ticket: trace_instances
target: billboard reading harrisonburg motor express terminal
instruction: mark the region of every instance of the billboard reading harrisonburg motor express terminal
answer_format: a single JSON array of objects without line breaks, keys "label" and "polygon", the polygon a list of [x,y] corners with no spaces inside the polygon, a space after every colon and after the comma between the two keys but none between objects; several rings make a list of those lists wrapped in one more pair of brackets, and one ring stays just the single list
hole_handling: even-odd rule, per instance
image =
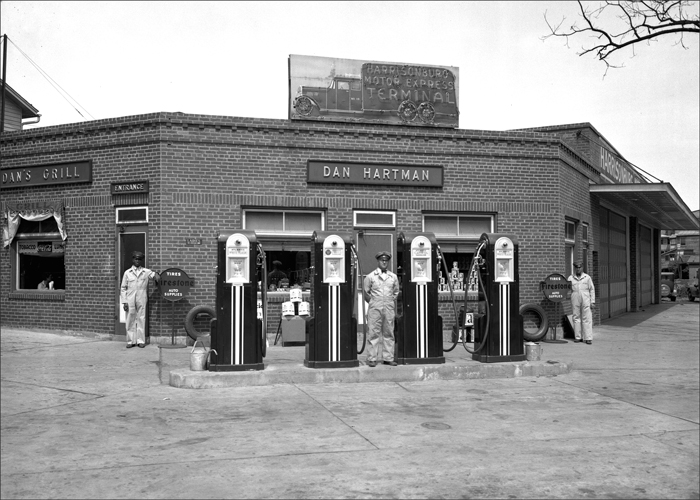
[{"label": "billboard reading harrisonburg motor express terminal", "polygon": [[458,128],[458,68],[428,65],[381,62],[294,55],[289,55],[290,100],[289,107],[289,119],[302,120],[381,123],[410,126]]}]

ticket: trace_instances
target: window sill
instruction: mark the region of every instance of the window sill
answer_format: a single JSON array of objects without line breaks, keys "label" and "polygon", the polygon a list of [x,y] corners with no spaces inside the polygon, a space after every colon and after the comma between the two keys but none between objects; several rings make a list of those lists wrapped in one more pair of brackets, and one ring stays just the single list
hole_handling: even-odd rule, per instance
[{"label": "window sill", "polygon": [[17,290],[10,293],[8,297],[11,300],[27,300],[50,301],[65,301],[65,290],[44,291],[32,290]]}]

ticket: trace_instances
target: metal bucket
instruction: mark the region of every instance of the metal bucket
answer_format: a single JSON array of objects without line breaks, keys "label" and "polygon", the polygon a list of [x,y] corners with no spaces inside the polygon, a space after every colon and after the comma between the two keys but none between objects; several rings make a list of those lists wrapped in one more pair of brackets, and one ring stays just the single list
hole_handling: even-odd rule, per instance
[{"label": "metal bucket", "polygon": [[527,361],[540,361],[543,350],[542,346],[538,343],[534,342],[525,342],[524,344],[525,348],[525,352]]},{"label": "metal bucket", "polygon": [[[209,356],[213,350],[214,354],[217,352],[213,349],[208,349],[200,339],[196,339],[193,346],[191,353],[190,360],[190,370],[195,371],[202,371],[206,370],[206,366],[208,361]],[[196,348],[197,342],[201,342],[204,347]]]}]

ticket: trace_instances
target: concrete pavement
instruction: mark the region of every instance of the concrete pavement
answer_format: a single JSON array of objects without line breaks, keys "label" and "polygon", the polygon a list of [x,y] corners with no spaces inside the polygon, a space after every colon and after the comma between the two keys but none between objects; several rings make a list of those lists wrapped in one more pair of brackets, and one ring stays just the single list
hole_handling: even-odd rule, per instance
[{"label": "concrete pavement", "polygon": [[[676,302],[650,306],[643,312],[631,313],[595,328],[593,344],[545,344],[541,364],[567,366],[566,373],[540,376],[368,381],[364,383],[288,382],[267,385],[188,390],[169,385],[170,373],[184,368],[163,369],[159,347],[125,349],[123,343],[97,338],[3,328],[1,336],[1,498],[496,498],[699,498],[699,303]],[[358,371],[394,374],[407,367],[361,367]],[[298,361],[290,348],[275,348],[294,365]]]}]

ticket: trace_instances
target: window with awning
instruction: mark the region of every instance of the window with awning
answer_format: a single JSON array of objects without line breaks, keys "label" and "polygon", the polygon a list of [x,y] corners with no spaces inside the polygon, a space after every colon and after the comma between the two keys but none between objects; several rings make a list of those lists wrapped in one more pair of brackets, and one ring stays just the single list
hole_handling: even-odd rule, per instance
[{"label": "window with awning", "polygon": [[56,224],[56,229],[59,234],[61,239],[65,241],[67,236],[64,226],[63,214],[64,206],[62,200],[39,200],[35,201],[18,203],[12,202],[7,202],[4,215],[6,222],[3,228],[3,241],[4,247],[10,246],[16,235],[22,221],[38,222],[53,218]]},{"label": "window with awning", "polygon": [[65,257],[67,236],[64,223],[63,210],[64,206],[62,200],[38,200],[27,202],[6,204],[4,216],[3,238],[4,246],[12,248],[14,257],[12,264],[12,290],[21,291],[52,291],[46,287],[51,283],[53,290],[65,290]]}]

